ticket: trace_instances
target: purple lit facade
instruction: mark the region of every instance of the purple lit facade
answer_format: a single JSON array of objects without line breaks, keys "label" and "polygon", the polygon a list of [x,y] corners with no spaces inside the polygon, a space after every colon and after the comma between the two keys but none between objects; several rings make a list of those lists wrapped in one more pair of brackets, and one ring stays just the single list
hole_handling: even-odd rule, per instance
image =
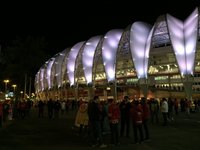
[{"label": "purple lit facade", "polygon": [[103,63],[105,67],[105,70],[108,82],[116,81],[115,80],[115,71],[116,65],[115,67],[116,61],[116,59],[117,51],[120,39],[122,34],[122,30],[111,30],[105,35],[102,47],[102,51]]},{"label": "purple lit facade", "polygon": [[68,60],[66,66],[67,64],[67,70],[68,76],[70,83],[71,86],[74,85],[75,80],[74,73],[75,75],[74,71],[75,72],[76,59],[78,54],[81,47],[83,46],[84,42],[80,42],[78,43],[72,47],[69,53]]},{"label": "purple lit facade", "polygon": [[85,42],[80,42],[51,58],[44,66],[40,68],[35,78],[35,85],[36,93],[41,96],[44,91],[48,91],[54,88],[60,88],[67,87],[69,90],[74,85],[80,86],[91,84],[95,86],[104,86],[111,82],[124,85],[132,84],[137,85],[139,79],[147,79],[149,84],[160,87],[167,86],[171,87],[184,86],[181,79],[184,75],[193,75],[196,73],[200,73],[200,49],[198,45],[200,37],[200,23],[199,10],[197,7],[184,22],[168,14],[160,16],[158,18],[154,25],[150,25],[144,22],[135,22],[124,29],[115,29],[108,31],[105,35],[95,36],[89,39]]},{"label": "purple lit facade", "polygon": [[151,42],[152,32],[153,31],[150,25],[147,24],[142,22],[136,22],[131,26],[130,41],[130,45],[132,56],[133,61],[136,69],[137,75],[139,79],[143,78],[147,79],[148,71],[148,62],[150,46]]},{"label": "purple lit facade", "polygon": [[194,67],[195,54],[196,50],[198,30],[198,20],[199,16],[198,13],[198,9],[195,9],[193,13],[183,22],[184,21],[179,20],[174,17],[170,15],[167,15],[168,29],[169,27],[170,36],[172,44],[180,70],[182,75],[186,75],[189,74],[193,75]]},{"label": "purple lit facade", "polygon": [[92,72],[93,62],[95,51],[99,42],[101,37],[99,36],[95,36],[97,37],[93,37],[87,41],[84,47],[82,55],[82,61],[84,73],[87,84],[93,83],[92,82]]}]

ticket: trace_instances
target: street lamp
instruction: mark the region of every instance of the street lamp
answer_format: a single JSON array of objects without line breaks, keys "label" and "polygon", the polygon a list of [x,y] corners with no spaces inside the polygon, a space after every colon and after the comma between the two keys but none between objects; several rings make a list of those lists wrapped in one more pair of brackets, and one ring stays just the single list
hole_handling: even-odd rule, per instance
[{"label": "street lamp", "polygon": [[14,94],[15,92],[15,90],[17,86],[18,85],[14,84],[12,85],[13,89]]},{"label": "street lamp", "polygon": [[5,95],[7,92],[7,85],[9,82],[9,80],[5,80],[3,81],[5,84]]},{"label": "street lamp", "polygon": [[21,101],[23,98],[23,91],[20,91],[21,95]]},{"label": "street lamp", "polygon": [[15,99],[15,92],[17,85],[15,84],[12,85],[13,89],[14,97]]}]

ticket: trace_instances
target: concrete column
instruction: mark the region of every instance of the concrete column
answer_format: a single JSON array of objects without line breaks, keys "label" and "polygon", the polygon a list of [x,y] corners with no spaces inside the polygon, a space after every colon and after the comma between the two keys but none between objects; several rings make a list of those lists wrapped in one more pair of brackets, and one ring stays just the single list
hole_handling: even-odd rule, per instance
[{"label": "concrete column", "polygon": [[190,101],[192,98],[192,88],[193,82],[184,82],[183,85],[184,83],[185,94],[186,92],[186,96]]},{"label": "concrete column", "polygon": [[103,92],[104,96],[105,101],[106,100],[108,95],[107,94],[107,90],[105,88]]},{"label": "concrete column", "polygon": [[184,86],[186,96],[190,101],[192,98],[192,87],[194,79],[194,78],[189,75],[186,75],[183,79],[182,77],[182,81]]},{"label": "concrete column", "polygon": [[124,91],[123,94],[124,96],[128,96],[128,88],[126,87],[124,87]]},{"label": "concrete column", "polygon": [[117,100],[117,87],[115,82],[114,84],[110,85],[111,90],[111,94],[114,98],[114,100]]},{"label": "concrete column", "polygon": [[75,99],[78,100],[78,87],[74,87],[74,91]]},{"label": "concrete column", "polygon": [[68,97],[68,89],[67,88],[63,89],[65,90],[64,94],[65,92],[64,96],[67,101]]},{"label": "concrete column", "polygon": [[148,80],[145,78],[140,79],[138,80],[140,89],[141,89],[144,97],[147,98],[148,92]]},{"label": "concrete column", "polygon": [[169,94],[171,98],[172,97],[172,93],[171,80],[171,76],[169,74],[168,78],[169,88],[168,92],[169,90]]},{"label": "concrete column", "polygon": [[93,99],[94,95],[94,87],[92,86],[88,86],[88,100],[89,100]]}]

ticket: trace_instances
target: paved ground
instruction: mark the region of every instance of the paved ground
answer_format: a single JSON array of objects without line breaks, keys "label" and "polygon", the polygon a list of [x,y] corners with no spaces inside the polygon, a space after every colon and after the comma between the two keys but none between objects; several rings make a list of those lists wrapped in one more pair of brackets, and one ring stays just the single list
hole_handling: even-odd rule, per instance
[{"label": "paved ground", "polygon": [[[71,111],[63,117],[58,119],[50,120],[47,118],[37,118],[37,113],[33,110],[31,118],[26,119],[24,120],[20,119],[16,119],[9,123],[4,127],[0,129],[0,150],[70,150],[101,149],[91,147],[86,137],[82,137],[77,136],[76,129],[72,129],[74,121],[75,112]],[[177,117],[176,117],[175,121],[170,123],[169,126],[162,126],[161,124],[153,125],[150,124],[150,131],[151,141],[141,144],[132,144],[133,140],[132,135],[130,139],[124,138],[120,139],[121,144],[118,146],[113,146],[109,145],[109,135],[105,136],[105,141],[108,146],[106,149],[125,150],[123,149],[146,150],[195,150],[200,149],[200,112],[196,113],[192,113],[189,117],[182,113]]]}]

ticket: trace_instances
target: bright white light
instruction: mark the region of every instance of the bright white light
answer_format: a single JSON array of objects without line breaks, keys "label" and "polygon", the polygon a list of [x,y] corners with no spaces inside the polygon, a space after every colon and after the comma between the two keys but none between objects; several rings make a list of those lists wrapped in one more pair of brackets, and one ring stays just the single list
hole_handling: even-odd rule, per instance
[{"label": "bright white light", "polygon": [[62,80],[61,76],[62,68],[62,63],[64,59],[64,53],[63,55],[64,51],[60,53],[59,54],[56,58],[56,62],[55,66],[56,76],[57,87],[59,88],[61,86],[62,82],[61,78]]},{"label": "bright white light", "polygon": [[104,37],[103,46],[102,52],[103,62],[105,69],[106,74],[108,82],[116,80],[115,79],[115,68],[116,56],[119,42],[121,38],[122,32],[124,31],[120,30],[115,29],[117,30],[112,30],[108,32],[107,33]]},{"label": "bright white light", "polygon": [[112,58],[112,53],[109,51],[105,51],[105,59],[110,60],[112,60],[113,56]]},{"label": "bright white light", "polygon": [[114,68],[109,68],[107,69],[108,73],[108,78],[114,80],[115,78],[115,73]]},{"label": "bright white light", "polygon": [[44,69],[42,69],[44,68],[40,69],[40,88],[42,92],[44,89]]},{"label": "bright white light", "polygon": [[47,69],[46,74],[47,72],[46,76],[49,90],[53,85],[53,83],[51,83],[51,77],[52,79],[51,74],[52,66],[55,60],[55,58],[53,58],[48,62]]},{"label": "bright white light", "polygon": [[87,42],[86,45],[91,45],[91,43],[89,42]]},{"label": "bright white light", "polygon": [[83,46],[84,42],[80,42],[76,44],[75,44],[71,49],[68,56],[67,64],[68,76],[70,83],[71,86],[74,85],[75,81],[75,74],[74,70],[75,72],[76,59],[78,55],[80,48]]},{"label": "bright white light", "polygon": [[109,42],[108,42],[111,48],[116,48],[117,45],[118,47],[118,43],[117,38],[115,39],[109,39]]},{"label": "bright white light", "polygon": [[93,61],[96,48],[100,40],[100,36],[95,36],[97,37],[93,37],[88,40],[88,41],[86,42],[91,44],[86,44],[84,47],[82,55],[82,61],[84,69],[84,72],[87,83],[88,84],[92,82],[92,73]]},{"label": "bright white light", "polygon": [[176,55],[176,60],[177,58],[178,65],[183,75],[184,75],[192,73],[193,74],[194,65],[196,46],[197,42],[198,16],[198,9],[196,8],[190,16],[183,22],[168,14],[167,17],[168,26],[170,35],[170,37],[174,51]]},{"label": "bright white light", "polygon": [[141,22],[136,22],[132,24],[130,34],[130,46],[131,50],[132,58],[133,59],[137,74],[138,78],[147,78],[148,60],[149,56],[149,52],[151,40],[152,35],[153,31],[153,27],[152,29],[151,26],[145,23]]}]

